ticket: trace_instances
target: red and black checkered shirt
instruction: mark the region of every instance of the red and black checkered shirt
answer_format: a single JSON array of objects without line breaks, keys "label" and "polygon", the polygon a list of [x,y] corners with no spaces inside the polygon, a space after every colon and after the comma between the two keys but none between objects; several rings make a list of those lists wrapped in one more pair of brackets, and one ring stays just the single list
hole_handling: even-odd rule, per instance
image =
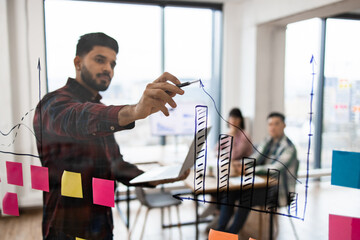
[{"label": "red and black checkered shirt", "polygon": [[[135,122],[123,127],[118,125],[118,112],[124,106],[106,106],[100,102],[101,95],[94,96],[74,79],[69,78],[67,84],[63,87],[46,95],[38,104],[33,122],[37,140],[37,145],[42,165],[49,169],[49,177],[50,191],[43,194],[43,236],[45,237],[52,231],[63,233],[70,236],[88,239],[103,239],[113,230],[113,224],[111,208],[93,204],[92,187],[92,177],[119,181],[127,185],[131,179],[142,173],[137,167],[124,161],[114,137],[114,132],[134,128]],[[83,198],[66,197],[61,195],[61,178],[64,170],[73,172],[81,173]]]}]

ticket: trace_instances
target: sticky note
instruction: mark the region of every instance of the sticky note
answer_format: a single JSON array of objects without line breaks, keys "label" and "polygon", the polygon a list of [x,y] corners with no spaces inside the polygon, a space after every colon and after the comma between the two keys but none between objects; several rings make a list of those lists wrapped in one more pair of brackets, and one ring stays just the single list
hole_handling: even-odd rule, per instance
[{"label": "sticky note", "polygon": [[356,218],[343,216],[329,214],[329,240],[338,240],[336,239],[353,240],[360,239],[360,218]]},{"label": "sticky note", "polygon": [[61,183],[61,195],[64,196],[72,197],[77,198],[83,198],[82,186],[81,179],[81,174],[79,173],[67,171],[65,170],[63,173]]},{"label": "sticky note", "polygon": [[93,178],[92,184],[93,190],[93,203],[96,204],[110,207],[114,207],[114,181],[112,180],[101,179],[97,178]]},{"label": "sticky note", "polygon": [[11,193],[7,192],[4,197],[2,203],[3,213],[6,214],[15,216],[19,216],[18,200],[17,195],[16,193]]},{"label": "sticky note", "polygon": [[23,186],[23,176],[22,167],[22,163],[6,161],[7,174],[7,178],[8,184],[18,185],[19,186]]},{"label": "sticky note", "polygon": [[35,189],[44,191],[49,192],[49,185],[48,168],[44,167],[31,165],[30,169],[31,171],[31,180],[32,188]]},{"label": "sticky note", "polygon": [[332,165],[331,184],[340,186],[360,189],[360,153],[355,152],[335,151],[334,149],[332,159]]},{"label": "sticky note", "polygon": [[238,240],[238,236],[235,234],[225,232],[217,231],[210,229],[209,236],[208,240]]},{"label": "sticky note", "polygon": [[87,240],[82,238],[77,237],[76,238],[75,240]]}]

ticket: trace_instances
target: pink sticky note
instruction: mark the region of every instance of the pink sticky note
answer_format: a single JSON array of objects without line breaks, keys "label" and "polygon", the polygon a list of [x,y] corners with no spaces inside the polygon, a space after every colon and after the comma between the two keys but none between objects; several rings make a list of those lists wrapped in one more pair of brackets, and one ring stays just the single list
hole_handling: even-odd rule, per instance
[{"label": "pink sticky note", "polygon": [[31,180],[32,188],[35,189],[44,191],[49,192],[49,185],[48,168],[44,167],[37,166],[31,165]]},{"label": "pink sticky note", "polygon": [[353,240],[360,239],[360,218],[347,217],[343,216],[329,214],[329,240],[338,240],[336,239]]},{"label": "pink sticky note", "polygon": [[92,184],[93,188],[93,203],[96,204],[110,207],[114,207],[114,181],[112,180],[101,179],[97,178],[93,178]]},{"label": "pink sticky note", "polygon": [[8,184],[12,184],[20,186],[23,186],[23,176],[22,167],[22,163],[12,162],[6,161],[7,175]]},{"label": "pink sticky note", "polygon": [[15,193],[11,193],[7,192],[4,197],[2,203],[3,209],[3,213],[6,214],[15,216],[19,216],[19,212],[17,194]]}]

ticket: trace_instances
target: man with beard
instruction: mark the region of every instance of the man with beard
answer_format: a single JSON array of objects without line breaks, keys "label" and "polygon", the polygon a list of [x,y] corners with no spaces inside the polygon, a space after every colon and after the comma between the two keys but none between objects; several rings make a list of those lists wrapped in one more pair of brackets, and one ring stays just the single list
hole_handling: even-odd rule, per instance
[{"label": "man with beard", "polygon": [[[128,186],[131,179],[142,173],[137,167],[124,161],[114,137],[114,132],[134,128],[136,120],[145,118],[155,112],[162,111],[167,117],[169,113],[165,103],[175,108],[176,104],[173,98],[177,93],[181,95],[185,92],[174,85],[180,83],[179,79],[168,73],[163,73],[158,79],[147,85],[138,103],[133,105],[111,106],[106,106],[100,102],[101,97],[98,91],[104,91],[108,88],[114,73],[118,48],[117,41],[103,33],[91,33],[81,36],[78,42],[74,62],[76,73],[75,79],[69,78],[65,86],[53,92],[47,94],[38,104],[34,119],[34,127],[37,139],[37,146],[42,165],[48,168],[49,176],[50,191],[43,194],[43,239],[73,239],[77,237],[88,239],[113,239],[113,222],[111,208],[104,206],[93,204],[92,179],[97,178],[120,181]],[[61,182],[64,171],[81,173],[81,178],[83,197],[79,199],[61,195]],[[144,184],[151,187],[167,181],[159,181]],[[187,173],[175,180],[181,180],[187,177]]]}]

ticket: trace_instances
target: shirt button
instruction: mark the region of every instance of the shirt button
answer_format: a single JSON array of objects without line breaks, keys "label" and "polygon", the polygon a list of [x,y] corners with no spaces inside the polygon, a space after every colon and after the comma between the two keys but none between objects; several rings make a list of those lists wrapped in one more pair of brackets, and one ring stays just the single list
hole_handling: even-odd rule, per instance
[{"label": "shirt button", "polygon": [[110,130],[114,131],[116,129],[114,128],[116,127],[112,126],[111,125]]}]

